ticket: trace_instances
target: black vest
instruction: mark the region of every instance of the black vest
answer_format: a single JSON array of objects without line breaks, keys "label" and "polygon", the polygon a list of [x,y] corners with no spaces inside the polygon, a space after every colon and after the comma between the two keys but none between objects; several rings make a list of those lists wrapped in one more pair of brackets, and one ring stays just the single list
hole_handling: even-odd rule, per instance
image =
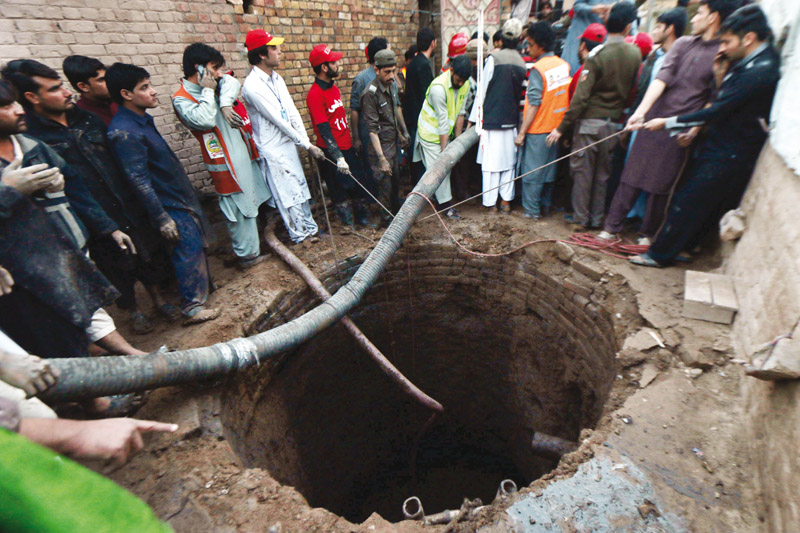
[{"label": "black vest", "polygon": [[512,49],[502,49],[492,54],[494,65],[494,72],[488,85],[484,101],[483,124],[484,129],[493,130],[511,129],[519,126],[520,114],[519,103],[523,94],[523,84],[527,73],[526,66],[519,53]]}]

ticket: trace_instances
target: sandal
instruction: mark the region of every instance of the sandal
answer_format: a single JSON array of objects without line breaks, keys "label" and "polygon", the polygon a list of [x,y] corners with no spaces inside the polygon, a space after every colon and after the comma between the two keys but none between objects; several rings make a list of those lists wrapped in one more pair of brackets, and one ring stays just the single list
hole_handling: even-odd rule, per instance
[{"label": "sandal", "polygon": [[199,311],[192,315],[185,318],[182,325],[186,326],[196,324],[216,319],[220,314],[220,309],[209,309],[201,308]]},{"label": "sandal", "polygon": [[131,325],[133,333],[138,335],[145,334],[153,330],[154,326],[142,312],[138,311],[130,314]]},{"label": "sandal", "polygon": [[693,259],[692,255],[685,251],[680,253],[673,258],[674,261],[684,263],[690,263]]},{"label": "sandal", "polygon": [[656,268],[663,268],[663,266],[655,260],[646,254],[640,254],[642,255],[637,255],[630,258],[629,259],[630,262],[637,265]]},{"label": "sandal", "polygon": [[177,306],[172,304],[167,303],[157,307],[157,312],[171,321],[177,321],[181,316],[181,311]]}]

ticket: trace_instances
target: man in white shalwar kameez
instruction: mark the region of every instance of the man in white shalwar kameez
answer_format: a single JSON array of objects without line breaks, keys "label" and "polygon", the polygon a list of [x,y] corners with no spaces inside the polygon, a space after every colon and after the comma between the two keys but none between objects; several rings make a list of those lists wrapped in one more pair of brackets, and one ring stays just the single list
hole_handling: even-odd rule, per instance
[{"label": "man in white shalwar kameez", "polygon": [[[498,195],[498,186],[501,199],[501,209],[505,212],[510,212],[510,201],[514,199],[514,177],[517,150],[514,141],[520,121],[519,103],[522,96],[522,86],[527,74],[525,64],[516,48],[521,31],[521,23],[515,19],[509,19],[502,28],[503,38],[502,48],[494,52],[487,58],[483,68],[483,128],[479,143],[477,161],[482,166],[483,186],[483,205],[491,211],[495,211]],[[470,114],[469,123],[477,123],[479,107],[477,101]]]},{"label": "man in white shalwar kameez", "polygon": [[204,43],[193,43],[185,49],[183,61],[185,78],[181,80],[181,87],[173,96],[172,103],[178,117],[200,141],[202,154],[219,199],[220,209],[225,218],[231,238],[233,250],[242,269],[250,268],[265,258],[261,256],[257,218],[260,206],[272,198],[258,160],[258,153],[253,144],[245,119],[234,110],[241,86],[236,79],[222,71],[225,61],[220,52]]},{"label": "man in white shalwar kameez", "polygon": [[303,147],[316,159],[324,158],[323,150],[311,144],[302,120],[283,79],[274,69],[280,65],[280,45],[284,42],[283,38],[274,37],[262,29],[248,31],[245,43],[248,53],[248,59],[253,68],[245,80],[241,94],[247,108],[253,128],[255,142],[264,166],[267,182],[292,242],[299,243],[310,237],[314,240],[318,230],[308,203],[311,197],[296,147]]}]

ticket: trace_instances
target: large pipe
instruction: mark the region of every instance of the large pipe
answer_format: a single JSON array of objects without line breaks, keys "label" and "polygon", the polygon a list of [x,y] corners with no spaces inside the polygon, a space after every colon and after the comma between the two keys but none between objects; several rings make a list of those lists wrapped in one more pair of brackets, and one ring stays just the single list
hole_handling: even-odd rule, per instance
[{"label": "large pipe", "polygon": [[554,436],[539,432],[534,432],[533,438],[531,443],[532,449],[535,454],[557,460],[560,460],[563,455],[574,451],[579,447],[578,443]]},{"label": "large pipe", "polygon": [[[400,372],[368,338],[346,314],[341,320],[342,324],[366,354],[377,363],[382,372],[398,385],[403,390],[422,405],[436,412],[443,412],[443,406],[437,401],[429,396],[417,387]],[[324,302],[332,297],[325,286],[309,268],[278,239],[274,231],[276,220],[268,225],[264,233],[266,241],[275,253],[301,277],[320,300]]]},{"label": "large pipe", "polygon": [[[307,313],[287,323],[262,333],[201,348],[140,356],[113,356],[86,358],[51,359],[47,362],[62,373],[58,383],[41,396],[51,401],[61,401],[138,391],[183,384],[201,380],[216,379],[250,366],[279,353],[292,349],[337,322],[359,302],[400,247],[426,202],[416,194],[411,194],[404,202],[393,221],[355,275],[329,299]],[[472,127],[447,146],[413,190],[428,197],[433,195],[446,174],[450,172],[455,164],[477,141],[477,135]]]}]

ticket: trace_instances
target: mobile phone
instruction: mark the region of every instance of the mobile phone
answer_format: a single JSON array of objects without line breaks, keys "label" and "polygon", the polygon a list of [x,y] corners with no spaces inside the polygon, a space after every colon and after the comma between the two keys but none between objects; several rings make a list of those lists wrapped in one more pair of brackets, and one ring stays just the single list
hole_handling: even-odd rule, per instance
[{"label": "mobile phone", "polygon": [[199,80],[197,81],[202,81],[205,75],[206,71],[205,67],[201,65],[196,65],[196,68],[199,75]]}]

